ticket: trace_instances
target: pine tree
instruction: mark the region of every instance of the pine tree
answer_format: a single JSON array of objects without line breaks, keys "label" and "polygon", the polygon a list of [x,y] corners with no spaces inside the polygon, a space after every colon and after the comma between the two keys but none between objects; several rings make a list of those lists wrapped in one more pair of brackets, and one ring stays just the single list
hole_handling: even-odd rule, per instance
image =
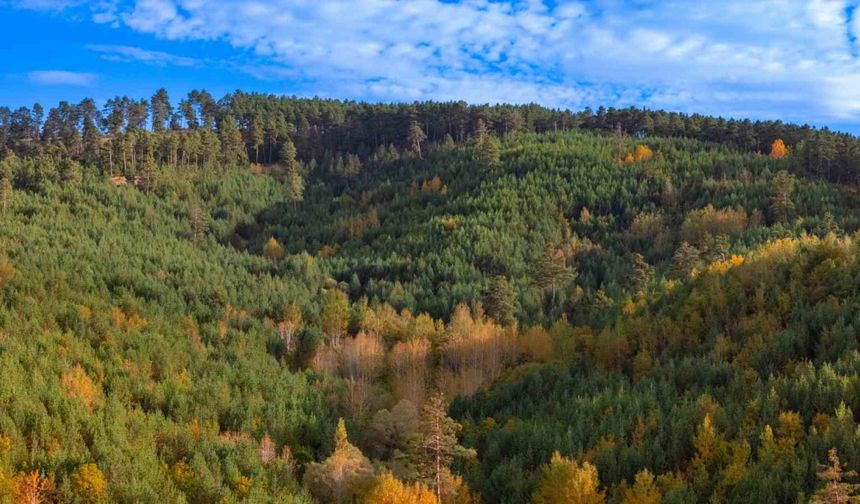
[{"label": "pine tree", "polygon": [[254,161],[255,163],[259,163],[259,150],[264,142],[264,133],[262,125],[259,119],[255,118],[250,123],[248,129],[248,142],[254,149],[255,156]]},{"label": "pine tree", "polygon": [[282,166],[285,171],[288,197],[295,207],[299,202],[303,201],[304,187],[304,179],[300,165],[296,158],[296,148],[291,140],[288,136],[280,150],[279,159]]},{"label": "pine tree", "polygon": [[219,124],[219,135],[221,151],[221,162],[227,166],[241,166],[247,162],[247,155],[242,138],[242,134],[236,122],[231,115],[227,115]]},{"label": "pine tree", "polygon": [[837,452],[835,448],[831,448],[828,453],[828,457],[830,464],[822,467],[822,470],[818,474],[819,479],[825,482],[824,487],[814,494],[810,504],[847,504],[860,502],[860,498],[856,494],[860,485],[846,482],[842,480],[847,477],[855,477],[857,472],[851,471],[843,471],[841,465]]},{"label": "pine tree", "polygon": [[673,256],[671,270],[672,275],[677,278],[686,278],[699,262],[699,251],[685,240],[676,251]]},{"label": "pine tree", "polygon": [[153,191],[157,186],[157,168],[155,159],[153,154],[150,150],[145,156],[143,169],[141,179],[143,189],[149,192]]},{"label": "pine tree", "polygon": [[577,274],[575,269],[567,266],[565,256],[560,250],[554,251],[551,247],[547,247],[544,254],[541,257],[534,268],[533,279],[534,283],[542,289],[551,291],[552,300],[555,301],[557,286],[566,284],[572,281],[576,278]]},{"label": "pine tree", "polygon": [[475,143],[473,149],[473,158],[478,165],[484,168],[491,168],[497,166],[500,161],[500,155],[498,143],[491,135],[488,130],[484,121],[479,119],[476,127],[475,136]]},{"label": "pine tree", "polygon": [[0,179],[0,203],[2,206],[4,213],[7,209],[9,200],[11,196],[13,191],[13,187],[11,181],[11,176],[5,173]]},{"label": "pine tree", "polygon": [[515,295],[513,289],[505,276],[496,276],[485,299],[485,307],[489,316],[502,325],[509,325],[514,322],[515,300]]},{"label": "pine tree", "polygon": [[82,176],[82,168],[79,162],[74,159],[69,158],[67,159],[63,159],[60,164],[60,175],[62,181],[68,184],[75,184],[80,183]]},{"label": "pine tree", "polygon": [[160,88],[152,97],[150,101],[151,118],[153,131],[158,132],[164,131],[166,123],[173,113],[173,109],[170,103],[169,97],[167,92],[164,88]]},{"label": "pine tree", "polygon": [[643,289],[651,280],[654,272],[652,266],[647,262],[642,254],[635,252],[631,253],[631,258],[633,269],[633,273],[631,279],[636,289]]},{"label": "pine tree", "polygon": [[473,457],[475,452],[462,448],[457,442],[457,435],[461,428],[457,422],[447,416],[447,406],[441,392],[431,396],[425,404],[423,409],[421,425],[419,434],[413,439],[412,449],[421,477],[431,485],[437,497],[437,502],[441,503],[443,493],[447,493],[444,487],[449,468],[455,457]]},{"label": "pine tree", "polygon": [[408,134],[408,140],[411,150],[418,158],[422,158],[421,144],[427,137],[425,133],[420,126],[418,122],[413,120],[410,124]]},{"label": "pine tree", "polygon": [[791,215],[794,209],[794,204],[792,198],[795,182],[794,176],[784,170],[780,170],[777,174],[774,180],[774,193],[772,199],[772,206],[775,217],[782,222],[787,222]]},{"label": "pine tree", "polygon": [[206,215],[200,206],[194,205],[191,210],[190,221],[192,232],[192,241],[195,245],[200,243],[205,236],[208,229],[208,223]]},{"label": "pine tree", "polygon": [[288,175],[288,195],[295,207],[299,202],[303,201],[304,187],[304,180],[300,172],[297,168],[293,168]]}]

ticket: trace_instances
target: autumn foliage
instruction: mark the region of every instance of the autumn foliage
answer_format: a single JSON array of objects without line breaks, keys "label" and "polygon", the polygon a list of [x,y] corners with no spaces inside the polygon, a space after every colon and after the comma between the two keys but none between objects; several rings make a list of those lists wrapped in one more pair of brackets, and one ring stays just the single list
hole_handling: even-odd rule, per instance
[{"label": "autumn foliage", "polygon": [[555,452],[550,461],[542,470],[542,476],[539,486],[533,495],[533,504],[556,504],[560,503],[575,504],[602,504],[605,500],[605,492],[599,489],[600,484],[595,466],[587,462],[580,464],[574,460],[561,456],[560,452]]},{"label": "autumn foliage", "polygon": [[19,472],[9,480],[8,485],[9,493],[14,504],[46,504],[52,501],[52,496],[56,490],[56,486],[53,477],[44,475],[37,471]]},{"label": "autumn foliage", "polygon": [[375,484],[372,488],[362,500],[363,504],[437,504],[436,496],[430,488],[420,483],[406,484],[403,483],[390,473],[385,473],[377,479]]},{"label": "autumn foliage", "polygon": [[637,144],[632,152],[625,155],[623,161],[628,164],[645,161],[651,159],[653,156],[653,152],[649,146],[642,144]]},{"label": "autumn foliage", "polygon": [[781,159],[785,157],[788,153],[788,149],[783,140],[778,138],[774,140],[771,146],[770,157],[774,159]]},{"label": "autumn foliage", "polygon": [[72,475],[72,484],[76,494],[85,502],[96,502],[106,495],[107,486],[105,476],[96,464],[89,463],[81,465]]},{"label": "autumn foliage", "polygon": [[91,409],[96,403],[100,401],[101,393],[100,387],[94,383],[81,366],[78,364],[63,374],[61,382],[64,390],[68,397],[79,401],[87,407]]}]

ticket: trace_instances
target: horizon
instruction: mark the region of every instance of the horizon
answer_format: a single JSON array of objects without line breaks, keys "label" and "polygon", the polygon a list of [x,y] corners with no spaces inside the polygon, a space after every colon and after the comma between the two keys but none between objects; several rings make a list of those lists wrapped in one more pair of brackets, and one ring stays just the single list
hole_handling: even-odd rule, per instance
[{"label": "horizon", "polygon": [[15,108],[37,102],[48,108],[63,100],[75,103],[88,96],[100,104],[115,96],[146,98],[163,86],[175,101],[192,89],[207,89],[216,99],[234,91],[376,103],[397,103],[461,101],[474,105],[502,103],[519,104],[535,103],[553,109],[577,111],[628,107],[755,121],[780,121],[860,134],[860,64],[857,57],[855,3],[835,0],[757,2],[753,6],[735,0],[719,6],[701,6],[689,1],[450,1],[420,0],[404,3],[375,0],[312,2],[302,0],[268,3],[149,0],[84,2],[79,0],[0,0],[3,29],[0,42],[14,49],[3,74],[3,105]]}]

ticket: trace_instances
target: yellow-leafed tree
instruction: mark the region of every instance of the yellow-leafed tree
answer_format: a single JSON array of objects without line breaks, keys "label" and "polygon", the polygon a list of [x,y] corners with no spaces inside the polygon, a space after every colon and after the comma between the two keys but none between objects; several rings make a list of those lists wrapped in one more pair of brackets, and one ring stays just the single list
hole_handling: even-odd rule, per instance
[{"label": "yellow-leafed tree", "polygon": [[364,456],[360,450],[349,442],[344,421],[341,419],[338,424],[335,439],[335,449],[331,456],[321,463],[313,463],[309,464],[303,479],[304,485],[319,502],[331,503],[353,502],[356,497],[369,489],[373,483],[373,468],[369,460]]},{"label": "yellow-leafed tree", "polygon": [[654,476],[649,470],[643,469],[636,474],[634,484],[630,487],[624,488],[622,492],[622,499],[621,504],[658,504],[663,500],[660,492],[656,485]]},{"label": "yellow-leafed tree", "polygon": [[581,465],[574,460],[561,456],[560,452],[555,452],[550,461],[542,470],[542,477],[539,486],[533,495],[533,504],[555,504],[559,503],[574,504],[602,504],[605,500],[605,492],[599,489],[599,479],[596,467],[586,461]]},{"label": "yellow-leafed tree", "polygon": [[106,494],[107,486],[104,474],[96,464],[88,463],[80,466],[72,475],[72,485],[77,495],[85,502],[97,502]]},{"label": "yellow-leafed tree", "polygon": [[433,491],[428,487],[420,483],[416,483],[409,485],[403,483],[389,473],[385,473],[377,479],[376,483],[370,491],[364,498],[362,502],[366,504],[436,504],[436,497]]},{"label": "yellow-leafed tree", "polygon": [[284,248],[274,237],[270,237],[270,238],[265,244],[263,248],[263,256],[268,259],[273,261],[277,261],[283,258],[285,254]]}]

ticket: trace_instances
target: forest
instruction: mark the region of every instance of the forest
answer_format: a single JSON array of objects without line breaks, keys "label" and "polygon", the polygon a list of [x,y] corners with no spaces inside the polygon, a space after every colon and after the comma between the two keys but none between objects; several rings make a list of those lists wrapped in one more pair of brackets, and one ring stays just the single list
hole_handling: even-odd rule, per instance
[{"label": "forest", "polygon": [[386,104],[236,93],[218,99],[196,89],[175,104],[163,88],[147,99],[114,99],[0,110],[0,503],[275,503],[593,504],[854,502],[860,489],[860,138],[810,126],[633,109],[556,110],[534,105],[469,105],[463,102]]}]

